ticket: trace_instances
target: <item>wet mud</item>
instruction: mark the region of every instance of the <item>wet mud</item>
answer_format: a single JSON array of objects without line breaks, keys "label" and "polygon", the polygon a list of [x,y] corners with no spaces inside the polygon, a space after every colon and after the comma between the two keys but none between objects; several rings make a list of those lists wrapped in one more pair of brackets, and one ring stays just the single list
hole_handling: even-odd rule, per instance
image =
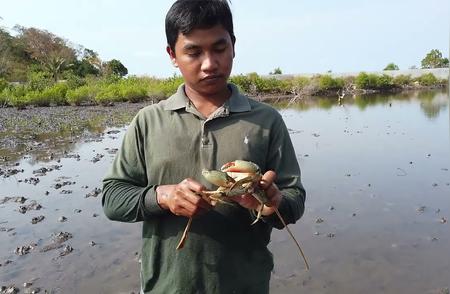
[{"label": "wet mud", "polygon": [[[270,246],[275,262],[271,282],[271,293],[448,293],[450,265],[448,246],[450,242],[450,178],[449,109],[448,96],[442,92],[406,96],[378,96],[363,102],[350,98],[340,102],[329,99],[277,105],[288,127],[302,171],[303,182],[308,192],[305,213],[301,221],[290,227],[302,245],[312,268],[306,272],[293,244],[284,230],[274,230]],[[34,108],[22,110],[0,108],[0,293],[139,293],[140,240],[141,224],[125,224],[106,220],[101,207],[101,180],[109,167],[120,145],[122,137],[130,120],[144,104],[124,104],[107,107],[72,107]]]}]

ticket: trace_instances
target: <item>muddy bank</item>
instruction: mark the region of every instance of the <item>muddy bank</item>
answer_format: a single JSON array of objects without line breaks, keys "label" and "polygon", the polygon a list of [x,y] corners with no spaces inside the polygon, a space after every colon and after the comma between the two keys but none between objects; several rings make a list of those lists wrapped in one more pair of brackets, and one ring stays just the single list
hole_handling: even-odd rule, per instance
[{"label": "muddy bank", "polygon": [[103,136],[114,136],[114,133],[103,133],[106,128],[123,126],[128,124],[140,108],[141,109],[152,102],[144,103],[122,103],[111,106],[88,106],[84,107],[72,106],[46,107],[31,107],[21,110],[14,108],[0,108],[0,166],[9,163],[13,163],[23,156],[30,156],[34,159],[48,161],[70,155],[74,143],[101,140]]}]

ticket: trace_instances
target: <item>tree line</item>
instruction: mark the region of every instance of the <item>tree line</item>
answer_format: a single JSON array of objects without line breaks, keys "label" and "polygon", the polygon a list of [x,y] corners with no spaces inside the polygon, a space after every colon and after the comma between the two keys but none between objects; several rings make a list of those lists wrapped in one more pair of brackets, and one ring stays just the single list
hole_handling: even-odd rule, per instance
[{"label": "tree line", "polygon": [[[445,57],[443,57],[442,52],[441,52],[437,49],[432,49],[421,61],[421,68],[423,69],[440,68],[444,68],[449,67],[449,59]],[[395,63],[391,62],[382,70],[399,70],[399,68]],[[416,65],[409,68],[412,69],[416,69]]]},{"label": "tree line", "polygon": [[12,36],[7,29],[0,27],[0,78],[10,82],[24,82],[29,80],[30,74],[39,73],[48,76],[56,81],[70,77],[75,76],[82,78],[89,76],[105,76],[112,75],[125,76],[128,72],[127,68],[117,59],[113,59],[108,61],[104,61],[100,58],[98,53],[93,50],[72,44],[67,40],[47,31],[32,27],[29,28],[17,25],[13,29],[17,34]]}]

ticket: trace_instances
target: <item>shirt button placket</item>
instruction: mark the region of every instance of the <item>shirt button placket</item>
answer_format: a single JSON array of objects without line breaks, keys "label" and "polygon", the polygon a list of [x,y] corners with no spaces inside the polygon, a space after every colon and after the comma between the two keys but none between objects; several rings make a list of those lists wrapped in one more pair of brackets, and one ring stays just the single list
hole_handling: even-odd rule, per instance
[{"label": "shirt button placket", "polygon": [[207,133],[206,122],[208,121],[206,121],[202,123],[201,138],[201,146],[202,148],[206,148],[209,144],[208,131]]},{"label": "shirt button placket", "polygon": [[210,134],[208,131],[207,122],[209,121],[206,121],[202,123],[200,150],[200,156],[201,160],[202,168],[206,168],[209,169],[214,168],[211,166],[213,161],[214,149],[212,145],[214,143],[211,141]]}]

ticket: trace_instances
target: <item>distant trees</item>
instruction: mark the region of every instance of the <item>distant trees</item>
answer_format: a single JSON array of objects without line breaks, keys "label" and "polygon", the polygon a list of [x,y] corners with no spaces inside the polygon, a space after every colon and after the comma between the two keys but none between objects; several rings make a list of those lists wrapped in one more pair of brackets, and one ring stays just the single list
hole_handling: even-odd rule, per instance
[{"label": "distant trees", "polygon": [[449,62],[448,58],[444,58],[442,57],[442,53],[438,50],[437,49],[433,49],[426,55],[424,59],[422,59],[421,64],[422,68],[440,68],[447,67],[449,66]]},{"label": "distant trees", "polygon": [[11,41],[12,37],[5,31],[1,28],[0,29],[0,77],[3,77],[9,69],[10,65],[10,53]]},{"label": "distant trees", "polygon": [[85,48],[82,49],[83,53],[81,53],[81,60],[75,60],[73,64],[72,63],[70,67],[74,73],[76,75],[80,77],[85,77],[89,75],[93,75],[96,76],[100,75],[102,68],[102,62],[97,53],[90,49]]},{"label": "distant trees", "polygon": [[0,26],[0,77],[8,81],[17,81],[24,82],[30,80],[30,76],[34,73],[44,73],[48,76],[55,82],[62,78],[74,77],[83,78],[87,76],[105,76],[114,75],[122,77],[128,74],[128,70],[119,60],[115,59],[108,61],[102,61],[98,53],[92,50],[81,46],[76,47],[67,40],[45,30],[15,26],[14,30],[18,32],[15,36],[11,35],[7,29]]},{"label": "distant trees", "polygon": [[27,28],[16,25],[16,29],[19,33],[18,39],[24,44],[26,52],[35,60],[43,66],[52,76],[55,81],[57,81],[62,71],[64,71],[68,66],[76,60],[76,51],[68,45],[67,41],[45,30],[41,30],[34,28]]},{"label": "distant trees", "polygon": [[128,74],[128,70],[120,61],[116,59],[112,59],[104,64],[104,73],[107,75],[111,75],[111,74],[120,76],[122,77]]},{"label": "distant trees", "polygon": [[10,35],[10,34],[6,29],[0,28],[0,76],[8,80],[22,81],[26,79],[28,68],[29,66],[33,66],[35,62],[25,50],[25,46],[16,38]]},{"label": "distant trees", "polygon": [[282,70],[278,67],[273,70],[274,71],[269,72],[269,75],[273,75],[282,74]]},{"label": "distant trees", "polygon": [[399,70],[399,68],[396,64],[391,62],[392,63],[390,63],[382,70]]}]

